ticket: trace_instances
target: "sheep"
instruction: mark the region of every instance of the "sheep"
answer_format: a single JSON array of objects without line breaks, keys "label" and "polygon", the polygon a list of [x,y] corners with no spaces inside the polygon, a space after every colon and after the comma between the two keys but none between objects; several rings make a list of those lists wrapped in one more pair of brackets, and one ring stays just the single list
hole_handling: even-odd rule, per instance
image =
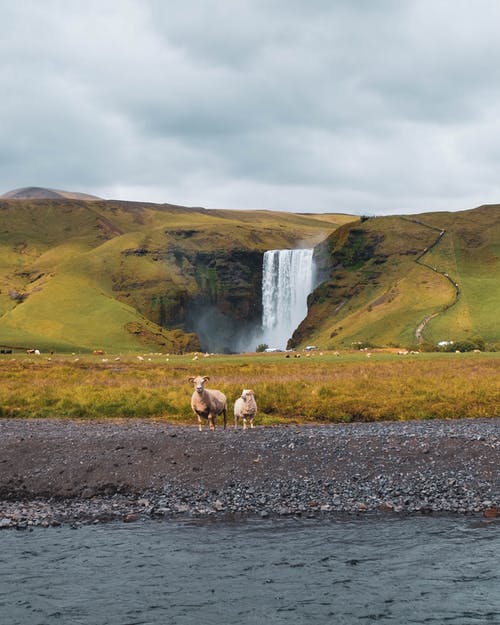
[{"label": "sheep", "polygon": [[188,381],[194,384],[194,390],[191,400],[191,406],[198,419],[198,428],[201,433],[202,429],[202,418],[207,419],[210,430],[215,430],[215,420],[219,413],[223,415],[224,430],[226,429],[227,415],[227,400],[225,395],[219,390],[210,390],[204,388],[205,383],[209,380],[209,376],[198,376],[196,377],[189,377]]},{"label": "sheep", "polygon": [[238,425],[238,419],[240,416],[243,420],[243,429],[247,429],[247,421],[250,425],[250,429],[254,427],[253,421],[257,411],[257,406],[254,395],[254,391],[249,389],[244,389],[240,397],[236,401],[234,405],[235,427],[236,429]]}]

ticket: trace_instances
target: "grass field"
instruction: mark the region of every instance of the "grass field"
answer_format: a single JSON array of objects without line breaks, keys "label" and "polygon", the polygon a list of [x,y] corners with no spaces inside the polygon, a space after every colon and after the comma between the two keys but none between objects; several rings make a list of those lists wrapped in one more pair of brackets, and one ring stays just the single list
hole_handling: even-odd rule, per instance
[{"label": "grass field", "polygon": [[210,375],[209,387],[221,389],[227,396],[229,405],[228,423],[232,423],[232,405],[244,387],[255,390],[258,406],[257,425],[394,420],[479,417],[499,417],[500,395],[499,377],[500,353],[430,354],[398,355],[386,352],[326,353],[302,353],[300,359],[283,353],[222,356],[147,354],[131,354],[29,356],[25,354],[0,355],[0,416],[24,418],[45,417],[88,419],[125,418],[155,418],[177,423],[196,423],[190,407],[191,385],[186,381],[190,375]]}]

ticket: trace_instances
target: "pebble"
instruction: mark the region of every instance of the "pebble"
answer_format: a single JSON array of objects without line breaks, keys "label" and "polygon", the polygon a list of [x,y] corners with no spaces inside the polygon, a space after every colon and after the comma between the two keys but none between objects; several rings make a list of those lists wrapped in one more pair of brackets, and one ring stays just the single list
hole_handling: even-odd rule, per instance
[{"label": "pebble", "polygon": [[[266,467],[266,459],[271,452],[283,454],[279,474],[261,474],[257,480],[252,470],[235,471],[222,486],[212,489],[202,486],[196,479],[167,478],[159,489],[134,494],[118,492],[96,495],[91,489],[83,489],[79,498],[57,499],[44,498],[8,499],[0,501],[0,529],[15,528],[29,530],[34,527],[53,527],[63,524],[75,527],[112,521],[131,522],[147,518],[173,518],[177,516],[235,518],[253,515],[265,519],[275,516],[323,517],[338,514],[476,514],[491,519],[500,518],[499,470],[487,468],[500,449],[500,422],[496,419],[458,421],[356,424],[351,426],[298,426],[257,429],[244,435],[255,436],[259,447],[257,456],[250,456],[250,466],[258,458],[258,464]],[[471,441],[479,442],[488,452],[488,458],[466,457],[462,465],[444,466],[435,452],[436,440],[458,438],[463,447]],[[340,455],[347,472],[321,473],[321,467],[332,454]],[[239,440],[237,432],[228,431],[223,450],[234,455],[237,466]],[[366,462],[369,452],[378,444],[384,451],[382,461],[375,471]],[[363,453],[353,453],[352,441],[357,441]],[[305,457],[309,460],[300,465],[300,474],[293,463]],[[410,450],[412,455],[400,453],[401,449]],[[187,448],[185,455],[188,459],[192,452]],[[167,435],[177,437],[177,431]]]}]

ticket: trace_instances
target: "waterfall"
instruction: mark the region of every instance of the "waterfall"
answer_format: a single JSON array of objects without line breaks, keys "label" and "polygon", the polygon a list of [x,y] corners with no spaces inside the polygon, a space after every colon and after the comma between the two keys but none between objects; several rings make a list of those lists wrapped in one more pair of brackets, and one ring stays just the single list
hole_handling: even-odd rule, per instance
[{"label": "waterfall", "polygon": [[262,295],[262,341],[273,347],[282,349],[286,348],[287,341],[307,314],[307,297],[314,287],[313,249],[297,249],[295,250],[272,250],[265,252],[263,262]]}]

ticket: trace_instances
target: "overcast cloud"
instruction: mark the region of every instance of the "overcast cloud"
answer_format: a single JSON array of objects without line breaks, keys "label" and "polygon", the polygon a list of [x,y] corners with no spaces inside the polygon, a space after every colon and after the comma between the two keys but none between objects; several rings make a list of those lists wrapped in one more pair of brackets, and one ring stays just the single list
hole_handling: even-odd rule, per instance
[{"label": "overcast cloud", "polygon": [[0,193],[22,186],[42,186],[85,192],[112,198],[231,208],[267,208],[277,210],[379,214],[461,209],[500,201],[500,4],[499,0],[224,0],[15,0],[0,0],[1,37],[0,44]]}]

